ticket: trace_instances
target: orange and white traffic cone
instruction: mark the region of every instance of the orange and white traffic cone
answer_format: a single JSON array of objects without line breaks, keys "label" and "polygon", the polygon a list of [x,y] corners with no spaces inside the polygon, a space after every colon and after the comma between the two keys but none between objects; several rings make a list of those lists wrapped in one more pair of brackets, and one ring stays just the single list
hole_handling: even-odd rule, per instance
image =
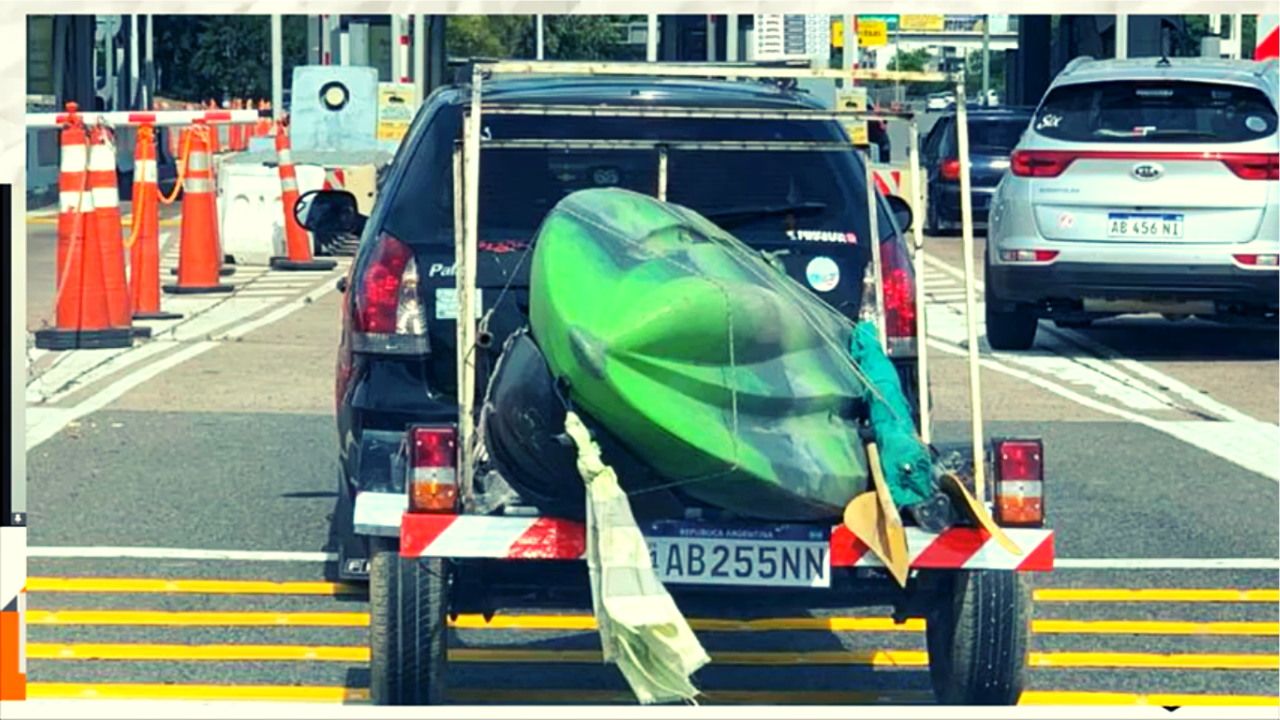
[{"label": "orange and white traffic cone", "polygon": [[292,159],[289,138],[284,123],[277,123],[275,143],[278,157],[278,165],[282,191],[281,196],[287,257],[274,257],[270,259],[270,265],[274,270],[291,271],[328,271],[336,268],[336,262],[331,260],[317,260],[312,257],[310,234],[298,224],[294,212],[294,208],[300,196],[295,170]]},{"label": "orange and white traffic cone", "polygon": [[[107,302],[108,316],[112,327],[132,327],[132,312],[128,288],[121,232],[122,221],[119,206],[119,179],[117,169],[117,153],[111,131],[100,123],[90,131],[89,164],[89,183],[93,197],[97,222],[99,243],[102,250],[102,280]],[[134,336],[149,337],[151,329],[144,327],[133,327]]]},{"label": "orange and white traffic cone", "polygon": [[183,318],[181,314],[162,311],[160,305],[159,191],[153,126],[144,123],[138,130],[135,164],[135,180],[133,188],[133,206],[131,235],[127,244],[131,252],[130,271],[130,289],[134,320],[173,320]]},{"label": "orange and white traffic cone", "polygon": [[184,183],[179,264],[177,270],[178,284],[164,286],[162,291],[173,294],[193,294],[231,292],[234,288],[220,283],[222,257],[218,233],[216,204],[209,147],[214,128],[199,122],[191,130],[191,139],[183,182]]},{"label": "orange and white traffic cone", "polygon": [[70,116],[61,133],[61,162],[59,182],[60,212],[58,224],[55,311],[56,327],[39,330],[35,333],[36,348],[53,351],[91,349],[126,348],[132,345],[133,335],[130,327],[113,327],[110,322],[102,272],[102,255],[98,240],[98,226],[89,179],[88,137],[76,103],[67,103],[67,111]]}]

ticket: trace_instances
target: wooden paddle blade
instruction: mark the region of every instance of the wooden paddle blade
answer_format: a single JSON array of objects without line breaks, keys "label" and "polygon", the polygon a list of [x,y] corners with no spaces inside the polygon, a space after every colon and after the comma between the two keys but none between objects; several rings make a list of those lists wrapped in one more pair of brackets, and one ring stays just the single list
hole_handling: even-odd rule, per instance
[{"label": "wooden paddle blade", "polygon": [[951,495],[960,499],[962,507],[970,517],[992,536],[1000,546],[1012,554],[1020,556],[1024,554],[1019,546],[998,526],[982,504],[972,495],[959,478],[952,474],[948,473],[943,475],[941,485],[944,491]]},{"label": "wooden paddle blade", "polygon": [[908,558],[905,546],[905,531],[894,532],[886,518],[879,500],[874,492],[867,492],[855,498],[846,507],[844,514],[844,525],[877,556],[901,586],[905,586],[908,569]]},{"label": "wooden paddle blade", "polygon": [[877,446],[874,442],[869,442],[865,445],[876,497],[880,507],[883,526],[883,540],[888,553],[885,563],[901,587],[905,587],[909,568],[909,557],[905,530],[901,517],[893,500],[883,473]]}]

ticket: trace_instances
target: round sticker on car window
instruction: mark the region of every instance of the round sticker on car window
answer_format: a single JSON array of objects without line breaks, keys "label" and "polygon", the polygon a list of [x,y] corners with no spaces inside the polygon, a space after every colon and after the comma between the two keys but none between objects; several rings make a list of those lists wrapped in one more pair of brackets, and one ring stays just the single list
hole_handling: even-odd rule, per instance
[{"label": "round sticker on car window", "polygon": [[1268,125],[1266,120],[1264,118],[1257,116],[1251,116],[1246,119],[1245,124],[1247,128],[1251,131],[1260,133],[1265,131]]},{"label": "round sticker on car window", "polygon": [[834,289],[839,283],[840,273],[838,265],[831,259],[825,256],[815,258],[810,261],[806,269],[806,276],[809,283],[814,289],[820,292],[828,292]]}]

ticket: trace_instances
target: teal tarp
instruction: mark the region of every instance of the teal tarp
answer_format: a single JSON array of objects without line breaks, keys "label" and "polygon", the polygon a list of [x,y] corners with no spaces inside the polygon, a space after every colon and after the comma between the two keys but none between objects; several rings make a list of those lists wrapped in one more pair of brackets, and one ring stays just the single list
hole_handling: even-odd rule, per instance
[{"label": "teal tarp", "polygon": [[852,358],[867,380],[871,422],[880,456],[885,479],[896,506],[900,508],[921,502],[933,496],[936,491],[930,452],[917,434],[910,406],[902,390],[897,371],[880,344],[875,326],[868,321],[859,321],[854,329],[851,344]]}]

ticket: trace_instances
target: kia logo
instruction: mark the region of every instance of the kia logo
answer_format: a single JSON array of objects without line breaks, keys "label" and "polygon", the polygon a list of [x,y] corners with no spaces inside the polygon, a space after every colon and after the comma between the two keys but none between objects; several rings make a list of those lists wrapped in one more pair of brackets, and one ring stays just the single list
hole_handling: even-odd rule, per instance
[{"label": "kia logo", "polygon": [[1157,179],[1163,174],[1163,170],[1161,166],[1153,163],[1142,163],[1133,167],[1132,172],[1133,176],[1139,180],[1148,181]]}]

